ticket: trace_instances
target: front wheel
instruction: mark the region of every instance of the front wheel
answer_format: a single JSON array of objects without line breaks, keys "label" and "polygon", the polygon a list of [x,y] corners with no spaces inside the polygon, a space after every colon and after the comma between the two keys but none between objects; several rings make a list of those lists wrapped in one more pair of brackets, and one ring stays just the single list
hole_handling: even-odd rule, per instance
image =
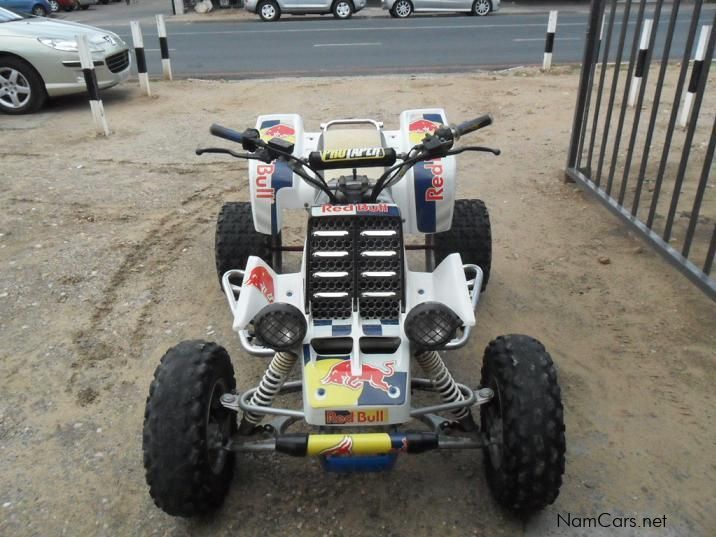
[{"label": "front wheel", "polygon": [[492,5],[490,0],[475,0],[472,7],[471,14],[477,16],[485,16],[489,14],[492,10]]},{"label": "front wheel", "polygon": [[492,401],[480,407],[482,431],[487,441],[484,457],[488,484],[498,502],[509,509],[521,512],[537,511],[554,502],[558,495],[565,467],[565,431],[560,389],[555,368],[550,355],[539,341],[527,336],[514,334],[499,337],[491,342],[486,349],[483,361],[481,386],[492,389],[494,395]]},{"label": "front wheel", "polygon": [[143,432],[143,450],[146,479],[150,489],[150,494],[156,505],[170,515],[186,517],[205,514],[219,507],[226,496],[233,475],[234,453],[226,448],[236,428],[236,414],[220,405],[220,396],[235,389],[234,371],[229,356],[224,348],[209,342],[196,340],[183,342],[168,350],[157,367],[146,404]]},{"label": "front wheel", "polygon": [[348,19],[352,16],[353,12],[353,4],[348,0],[338,0],[334,3],[332,11],[335,18],[340,19]]},{"label": "front wheel", "polygon": [[41,108],[47,98],[44,83],[33,67],[21,60],[13,57],[0,57],[0,111],[10,114],[21,114],[33,112]]},{"label": "front wheel", "polygon": [[49,0],[48,2],[53,13],[59,11],[59,4],[58,0]]},{"label": "front wheel", "polygon": [[45,17],[48,13],[46,9],[43,5],[36,5],[32,7],[31,13],[36,16],[43,17]]},{"label": "front wheel", "polygon": [[396,18],[407,18],[412,14],[413,10],[413,6],[409,0],[397,0],[390,11],[391,15]]},{"label": "front wheel", "polygon": [[278,5],[274,0],[269,0],[260,3],[257,8],[257,11],[260,17],[264,21],[270,22],[277,21],[280,17],[281,13]]}]

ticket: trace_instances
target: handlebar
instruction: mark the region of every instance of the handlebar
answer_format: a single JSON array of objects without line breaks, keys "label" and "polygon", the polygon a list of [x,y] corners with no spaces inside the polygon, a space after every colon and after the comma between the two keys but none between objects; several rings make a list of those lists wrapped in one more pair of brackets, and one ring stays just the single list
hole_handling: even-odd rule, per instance
[{"label": "handlebar", "polygon": [[486,114],[474,119],[466,121],[454,127],[455,138],[458,139],[467,134],[488,126],[492,124],[493,120],[491,114]]},{"label": "handlebar", "polygon": [[215,136],[231,141],[241,144],[243,144],[244,138],[242,133],[215,123],[210,126],[210,133]]}]

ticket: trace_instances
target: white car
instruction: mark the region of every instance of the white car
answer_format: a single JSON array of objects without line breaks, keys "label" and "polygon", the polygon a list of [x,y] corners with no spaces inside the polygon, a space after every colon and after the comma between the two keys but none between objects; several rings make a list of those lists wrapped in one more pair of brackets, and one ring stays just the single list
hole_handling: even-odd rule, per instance
[{"label": "white car", "polygon": [[500,0],[382,0],[382,5],[383,9],[388,10],[392,17],[399,18],[405,18],[410,16],[414,12],[463,12],[478,16],[485,16],[494,11],[498,11],[500,4]]},{"label": "white car", "polygon": [[279,19],[282,14],[333,14],[335,18],[342,19],[347,19],[351,17],[353,13],[359,11],[365,7],[367,0],[246,0],[245,7],[249,12],[258,14],[263,21],[275,21]]},{"label": "white car", "polygon": [[87,36],[95,68],[99,89],[111,88],[129,77],[131,61],[127,44],[117,35],[102,29],[71,22],[59,21],[19,14],[12,11],[0,8],[0,112],[12,114],[30,113],[40,109],[48,97],[86,92],[85,79],[80,65],[76,36],[83,34]]}]

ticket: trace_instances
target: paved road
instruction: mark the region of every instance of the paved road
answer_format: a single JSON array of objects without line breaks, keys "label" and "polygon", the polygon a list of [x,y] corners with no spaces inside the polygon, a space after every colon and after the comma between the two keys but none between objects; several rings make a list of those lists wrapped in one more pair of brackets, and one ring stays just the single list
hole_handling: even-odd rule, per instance
[{"label": "paved road", "polygon": [[[386,18],[367,18],[338,21],[329,17],[295,18],[270,24],[255,21],[168,23],[168,31],[174,72],[179,76],[236,78],[274,76],[306,76],[459,71],[500,68],[541,63],[546,29],[545,13],[530,14],[501,12],[488,17],[449,16],[415,17],[405,20]],[[581,59],[587,15],[582,11],[560,14],[553,63],[578,63]],[[151,9],[148,5],[140,16],[145,19],[144,30],[150,73],[161,73],[156,30],[147,18]],[[690,18],[690,7],[684,7],[680,13],[672,50],[682,51]],[[109,21],[104,26],[131,42],[128,23]],[[706,7],[702,16],[704,23],[712,23],[714,8]],[[124,4],[99,8],[122,10]],[[632,23],[627,31],[627,43],[631,43]],[[662,23],[665,27],[669,17],[662,15]],[[657,55],[662,43],[657,43]]]}]

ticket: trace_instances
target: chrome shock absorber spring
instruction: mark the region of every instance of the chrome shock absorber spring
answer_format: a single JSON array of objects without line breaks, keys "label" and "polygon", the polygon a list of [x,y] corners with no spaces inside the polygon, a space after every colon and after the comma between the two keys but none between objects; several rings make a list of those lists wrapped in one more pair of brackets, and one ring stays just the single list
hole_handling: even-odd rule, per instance
[{"label": "chrome shock absorber spring", "polygon": [[[449,403],[464,400],[464,397],[447,367],[437,351],[419,351],[415,353],[415,358],[435,387],[444,402]],[[468,407],[463,407],[451,411],[455,418],[465,430],[473,430],[475,426],[472,415]]]},{"label": "chrome shock absorber spring", "polygon": [[[255,392],[250,399],[250,405],[264,406],[268,407],[272,405],[274,397],[278,394],[280,390],[297,360],[297,355],[289,352],[277,352],[272,359],[267,368]],[[262,420],[263,415],[249,412],[245,412],[240,425],[240,433],[248,433]]]}]

